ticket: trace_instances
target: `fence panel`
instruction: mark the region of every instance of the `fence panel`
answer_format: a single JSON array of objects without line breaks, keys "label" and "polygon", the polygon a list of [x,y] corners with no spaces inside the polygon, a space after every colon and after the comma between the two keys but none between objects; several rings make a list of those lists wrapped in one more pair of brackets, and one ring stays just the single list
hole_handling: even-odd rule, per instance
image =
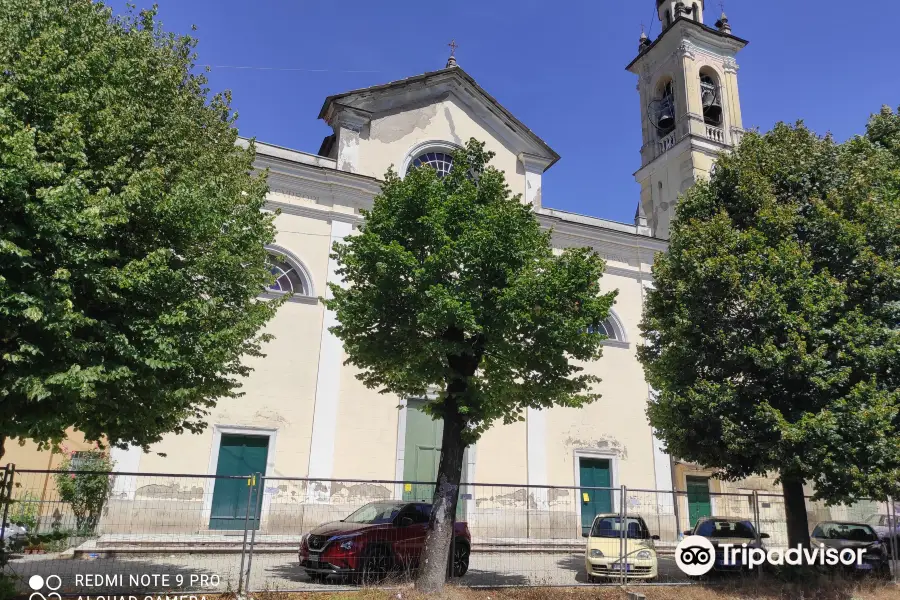
[{"label": "fence panel", "polygon": [[[108,596],[142,592],[295,591],[357,589],[362,582],[388,587],[410,580],[423,546],[429,514],[423,507],[400,513],[400,507],[412,501],[430,503],[434,483],[360,480],[317,480],[261,476],[223,477],[201,475],[20,471],[16,474],[8,521],[26,526],[8,569],[20,576],[24,594],[31,576],[59,577],[61,592]],[[576,586],[631,583],[689,584],[674,562],[675,546],[700,519],[708,516],[748,521],[767,536],[767,547],[788,546],[783,498],[775,494],[708,494],[601,487],[551,487],[463,483],[460,489],[457,530],[451,552],[455,583],[465,586]],[[883,530],[900,532],[894,504],[860,502],[845,508],[808,502],[810,527],[826,519],[884,523]]]},{"label": "fence panel", "polygon": [[[134,592],[173,592],[186,591],[221,592],[238,589],[241,553],[239,541],[243,537],[245,521],[239,513],[246,503],[229,503],[222,495],[238,488],[242,495],[249,489],[246,478],[167,474],[147,474],[38,471],[17,471],[8,521],[25,527],[11,542],[15,552],[6,569],[19,576],[23,593],[31,577],[38,574],[50,585],[48,577],[57,576],[62,589],[45,591],[99,595],[127,594]],[[226,514],[235,517],[230,521],[215,518]]]}]

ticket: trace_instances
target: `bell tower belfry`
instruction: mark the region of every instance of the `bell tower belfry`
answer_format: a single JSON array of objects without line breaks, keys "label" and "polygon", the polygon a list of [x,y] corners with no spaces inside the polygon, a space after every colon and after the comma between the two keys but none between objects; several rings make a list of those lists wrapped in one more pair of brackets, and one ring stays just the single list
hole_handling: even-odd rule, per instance
[{"label": "bell tower belfry", "polygon": [[653,41],[645,34],[641,35],[637,56],[626,69],[639,76],[638,89],[640,99],[642,131],[641,168],[634,174],[641,187],[641,206],[654,236],[667,240],[677,198],[702,177],[707,177],[717,156],[737,144],[744,132],[738,90],[736,54],[749,43],[733,35],[727,16],[723,13],[714,28],[704,24],[704,0],[655,0],[663,32]]}]

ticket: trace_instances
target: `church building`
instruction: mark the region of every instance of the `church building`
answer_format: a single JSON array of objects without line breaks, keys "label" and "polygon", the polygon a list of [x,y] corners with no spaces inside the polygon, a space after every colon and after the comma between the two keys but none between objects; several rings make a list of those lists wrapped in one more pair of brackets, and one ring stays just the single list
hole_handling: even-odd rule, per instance
[{"label": "church building", "polygon": [[[724,13],[713,27],[704,20],[704,1],[655,0],[663,32],[653,41],[643,34],[628,70],[636,75],[642,142],[635,178],[641,187],[634,223],[624,223],[553,209],[553,189],[543,189],[542,176],[561,158],[538,134],[516,118],[451,57],[445,68],[376,86],[336,94],[325,99],[319,115],[333,130],[314,154],[257,141],[257,167],[270,170],[267,209],[278,210],[276,240],[268,249],[278,278],[266,296],[291,295],[266,328],[275,338],[264,347],[265,358],[247,359],[254,370],[243,384],[244,398],[219,402],[203,435],[169,435],[150,452],[114,450],[117,472],[243,475],[257,471],[271,477],[317,479],[321,484],[267,483],[260,520],[274,525],[297,504],[352,502],[372,492],[362,480],[429,482],[435,479],[443,429],[420,410],[426,398],[398,398],[365,388],[349,365],[341,343],[329,330],[337,321],[321,300],[331,283],[341,283],[330,251],[332,244],[354,234],[380,188],[380,179],[391,165],[402,177],[409,169],[426,164],[445,174],[452,165],[452,152],[474,136],[496,155],[491,164],[505,173],[510,188],[529,203],[557,249],[591,246],[608,263],[600,287],[620,292],[605,327],[608,336],[601,361],[584,365],[586,372],[600,377],[601,400],[579,409],[528,410],[519,423],[494,425],[467,453],[463,481],[474,484],[560,486],[559,490],[468,486],[462,490],[461,509],[476,532],[479,519],[491,523],[490,535],[514,534],[516,509],[522,511],[550,537],[575,537],[594,515],[619,508],[620,492],[578,493],[579,486],[637,490],[693,490],[694,500],[678,507],[649,493],[628,496],[629,509],[679,511],[684,515],[670,527],[676,531],[687,528],[689,519],[717,510],[708,493],[727,485],[710,478],[711,473],[667,455],[648,423],[645,412],[651,392],[636,356],[644,293],[653,286],[652,265],[655,254],[664,251],[678,196],[709,173],[717,156],[737,144],[743,133],[736,56],[748,42],[734,35]],[[204,495],[203,517],[194,530],[242,529],[244,516],[238,496],[247,489],[218,486]],[[430,499],[431,488],[406,483],[381,486],[381,497]],[[116,500],[140,503],[143,491],[140,477],[119,476],[116,480]],[[158,523],[166,523],[157,488],[144,507]]]}]

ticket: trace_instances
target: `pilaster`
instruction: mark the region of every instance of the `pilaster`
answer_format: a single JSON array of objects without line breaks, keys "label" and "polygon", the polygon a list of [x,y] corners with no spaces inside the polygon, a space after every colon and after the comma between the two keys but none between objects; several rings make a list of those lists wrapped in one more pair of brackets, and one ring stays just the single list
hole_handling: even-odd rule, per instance
[{"label": "pilaster", "polygon": [[[343,344],[329,329],[338,324],[336,313],[326,308],[321,332],[319,362],[316,384],[315,402],[308,473],[309,479],[329,479],[333,476],[334,452],[340,391],[341,368],[343,360]],[[352,224],[348,222],[333,220],[331,224],[330,246],[345,239],[352,232]],[[343,279],[337,274],[338,264],[334,258],[328,258],[327,284],[333,283],[344,286]],[[326,299],[334,298],[330,288],[326,288],[325,295]]]},{"label": "pilaster", "polygon": [[355,173],[359,173],[359,149],[360,133],[363,127],[371,121],[371,114],[365,111],[345,106],[339,105],[331,122],[336,135],[337,152],[336,163],[339,170]]},{"label": "pilaster", "polygon": [[524,203],[532,205],[535,210],[540,209],[542,204],[542,175],[551,162],[548,158],[524,153],[520,153],[518,156],[524,167],[525,173],[525,195],[523,199]]}]

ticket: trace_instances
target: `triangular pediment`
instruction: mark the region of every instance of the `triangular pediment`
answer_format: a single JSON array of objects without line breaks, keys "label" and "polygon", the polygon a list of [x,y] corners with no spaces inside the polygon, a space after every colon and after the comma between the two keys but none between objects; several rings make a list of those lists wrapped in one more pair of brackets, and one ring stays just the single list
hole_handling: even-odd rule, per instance
[{"label": "triangular pediment", "polygon": [[338,115],[345,115],[349,112],[362,122],[378,118],[385,114],[393,114],[450,98],[463,106],[514,153],[532,157],[546,164],[546,169],[559,159],[559,155],[540,138],[476,83],[474,79],[458,66],[448,68],[385,84],[365,88],[331,96],[326,99],[318,117],[331,124]]}]

